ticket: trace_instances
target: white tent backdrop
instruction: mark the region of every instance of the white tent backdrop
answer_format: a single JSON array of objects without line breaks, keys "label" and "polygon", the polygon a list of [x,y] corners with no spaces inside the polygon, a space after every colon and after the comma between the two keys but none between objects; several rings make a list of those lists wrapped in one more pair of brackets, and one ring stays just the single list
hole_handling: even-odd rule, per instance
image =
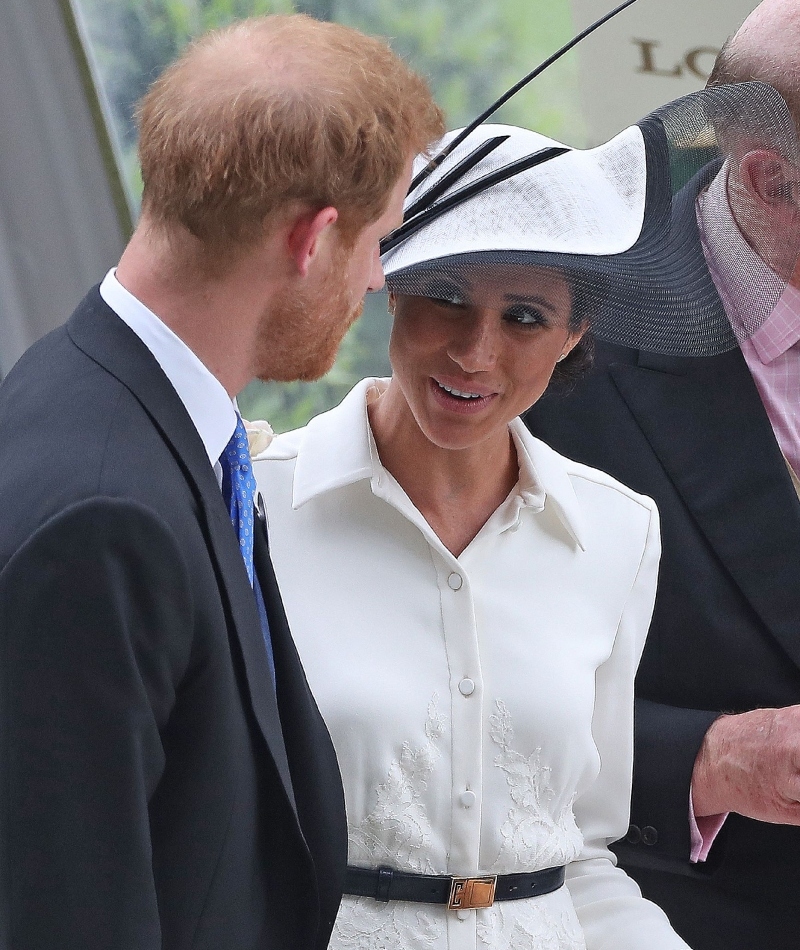
[{"label": "white tent backdrop", "polygon": [[[580,86],[590,145],[600,144],[656,107],[704,86],[717,53],[726,39],[735,32],[748,15],[758,4],[758,0],[639,0],[578,47]],[[611,7],[609,0],[571,0],[576,29],[597,19]]]},{"label": "white tent backdrop", "polygon": [[58,0],[3,0],[0,42],[0,375],[4,375],[29,344],[65,319],[89,287],[117,260],[130,220],[115,170],[106,159],[110,150],[102,129],[98,132],[96,101],[88,84],[69,9]]}]

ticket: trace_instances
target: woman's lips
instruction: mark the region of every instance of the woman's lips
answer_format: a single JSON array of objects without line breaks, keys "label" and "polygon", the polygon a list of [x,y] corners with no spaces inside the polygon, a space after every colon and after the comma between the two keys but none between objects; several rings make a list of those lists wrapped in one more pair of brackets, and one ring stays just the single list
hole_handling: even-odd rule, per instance
[{"label": "woman's lips", "polygon": [[448,381],[439,381],[431,376],[430,383],[433,396],[437,403],[450,411],[466,415],[479,413],[497,396],[497,392],[487,391],[485,387],[463,384],[457,385]]}]

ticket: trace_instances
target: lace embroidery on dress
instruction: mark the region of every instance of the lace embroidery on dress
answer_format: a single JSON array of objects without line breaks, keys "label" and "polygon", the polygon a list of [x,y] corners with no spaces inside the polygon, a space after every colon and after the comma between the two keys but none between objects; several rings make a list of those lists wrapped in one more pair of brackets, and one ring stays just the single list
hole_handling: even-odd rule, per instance
[{"label": "lace embroidery on dress", "polygon": [[[493,762],[505,775],[512,805],[500,829],[502,843],[497,857],[489,871],[493,873],[512,873],[568,864],[579,855],[583,845],[583,837],[576,823],[572,807],[575,796],[556,809],[556,796],[551,784],[551,768],[541,763],[542,750],[538,747],[527,757],[513,748],[513,727],[510,713],[503,701],[497,700],[489,722],[489,736],[500,749]],[[497,950],[585,950],[584,937],[568,892],[562,889],[541,898],[496,904],[478,919],[478,938],[480,943]]]},{"label": "lace embroidery on dress", "polygon": [[[349,863],[374,868],[382,864],[419,873],[446,873],[446,867],[435,867],[431,859],[433,835],[423,798],[429,776],[442,753],[439,745],[445,730],[445,721],[437,710],[438,697],[435,693],[428,706],[425,727],[426,742],[416,749],[404,741],[398,760],[391,764],[385,782],[376,788],[376,806],[360,823],[349,830]],[[442,909],[399,902],[379,903],[370,899],[345,896],[332,935],[331,947],[349,950],[377,950],[381,948],[418,948],[432,947],[445,937],[445,922]]]},{"label": "lace embroidery on dress", "polygon": [[478,944],[496,950],[586,950],[584,935],[570,898],[562,895],[563,888],[559,892],[532,900],[525,900],[496,904],[478,917],[477,926]]},{"label": "lace embroidery on dress", "polygon": [[[386,780],[376,790],[376,807],[357,825],[349,829],[349,862],[373,867],[383,863],[420,873],[446,873],[446,868],[435,866],[431,859],[433,834],[422,796],[440,753],[445,724],[438,712],[436,694],[429,705],[425,728],[426,742],[417,749],[405,741],[398,759],[390,765]],[[506,704],[496,701],[496,712],[489,719],[491,740],[500,748],[494,764],[505,773],[512,805],[501,828],[502,845],[490,873],[509,873],[567,863],[579,854],[584,840],[575,822],[571,800],[553,815],[554,793],[550,783],[550,768],[541,764],[541,748],[526,757],[512,748],[513,728]],[[447,946],[446,912],[443,908],[394,902],[380,904],[367,898],[344,897],[330,944],[336,950],[426,950]],[[586,950],[583,934],[567,889],[562,889],[542,898],[502,903],[480,913],[476,920],[478,944],[495,950]]]}]

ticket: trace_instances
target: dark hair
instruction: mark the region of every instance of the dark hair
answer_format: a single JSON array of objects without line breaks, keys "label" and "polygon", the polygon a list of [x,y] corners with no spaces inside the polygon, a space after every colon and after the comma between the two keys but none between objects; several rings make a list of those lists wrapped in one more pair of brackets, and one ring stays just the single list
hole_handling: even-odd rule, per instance
[{"label": "dark hair", "polygon": [[569,324],[570,330],[577,331],[584,329],[583,336],[564,359],[556,364],[547,391],[567,392],[581,377],[588,373],[593,363],[594,353],[594,341],[591,328],[592,320],[604,303],[607,290],[606,279],[599,275],[591,275],[564,268],[563,273],[569,284],[572,295],[572,306]]}]

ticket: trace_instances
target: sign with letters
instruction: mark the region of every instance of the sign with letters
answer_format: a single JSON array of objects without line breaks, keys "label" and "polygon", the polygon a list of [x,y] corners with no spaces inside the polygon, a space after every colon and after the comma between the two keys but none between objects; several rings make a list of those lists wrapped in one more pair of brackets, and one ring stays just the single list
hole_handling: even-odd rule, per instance
[{"label": "sign with letters", "polygon": [[[602,27],[578,47],[578,56],[581,96],[587,127],[588,147],[602,143],[658,106],[704,86],[720,48],[758,4],[758,0],[640,0]],[[597,19],[614,4],[608,0],[571,0],[575,32]]]}]

